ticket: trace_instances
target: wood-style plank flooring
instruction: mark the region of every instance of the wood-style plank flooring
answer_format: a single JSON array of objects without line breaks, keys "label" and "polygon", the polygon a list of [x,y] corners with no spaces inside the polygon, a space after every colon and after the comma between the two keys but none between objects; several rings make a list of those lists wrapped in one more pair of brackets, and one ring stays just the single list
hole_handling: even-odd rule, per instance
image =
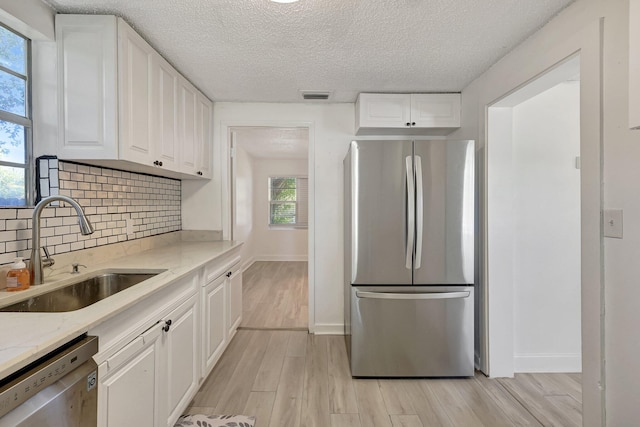
[{"label": "wood-style plank flooring", "polygon": [[243,318],[240,328],[274,329],[308,329],[308,273],[307,262],[289,262],[254,262],[243,274]]},{"label": "wood-style plank flooring", "polygon": [[480,374],[468,379],[351,379],[343,336],[314,336],[303,331],[239,330],[220,360],[191,403],[188,413],[253,415],[257,417],[256,427],[378,427],[423,427],[434,426],[481,427],[520,426],[581,426],[581,374],[519,374],[513,379],[489,379]]}]

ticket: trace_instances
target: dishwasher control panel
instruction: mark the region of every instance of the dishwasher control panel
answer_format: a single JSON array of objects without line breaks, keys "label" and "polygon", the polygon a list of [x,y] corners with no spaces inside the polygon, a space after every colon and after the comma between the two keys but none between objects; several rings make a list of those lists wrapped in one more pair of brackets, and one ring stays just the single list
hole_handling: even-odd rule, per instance
[{"label": "dishwasher control panel", "polygon": [[[90,359],[98,350],[98,338],[86,336],[75,340],[63,346],[36,362],[30,365],[7,379],[0,387],[0,417],[6,414],[42,390],[64,377]],[[94,385],[96,380],[94,375]]]}]

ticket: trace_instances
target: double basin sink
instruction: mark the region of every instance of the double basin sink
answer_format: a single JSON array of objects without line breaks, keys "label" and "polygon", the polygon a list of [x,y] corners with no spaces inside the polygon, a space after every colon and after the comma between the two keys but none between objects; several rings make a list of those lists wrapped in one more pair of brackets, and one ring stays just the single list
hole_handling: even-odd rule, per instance
[{"label": "double basin sink", "polygon": [[0,312],[65,312],[74,311],[86,307],[162,273],[167,270],[138,270],[134,271],[118,270],[107,270],[82,280],[39,295],[34,296],[1,308]]}]

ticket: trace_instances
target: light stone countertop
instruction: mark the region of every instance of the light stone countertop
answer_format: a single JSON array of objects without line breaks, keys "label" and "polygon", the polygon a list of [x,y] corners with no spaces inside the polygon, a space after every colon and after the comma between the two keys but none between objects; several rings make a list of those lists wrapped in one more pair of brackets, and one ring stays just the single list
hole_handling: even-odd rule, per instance
[{"label": "light stone countertop", "polygon": [[234,241],[211,241],[205,242],[179,241],[168,246],[152,249],[93,265],[76,275],[66,274],[56,277],[57,280],[25,291],[13,292],[0,291],[0,307],[86,278],[101,270],[108,269],[136,269],[143,270],[166,269],[167,271],[80,310],[60,313],[18,313],[0,312],[0,380],[99,324],[141,301],[152,293],[169,285],[242,244]]}]

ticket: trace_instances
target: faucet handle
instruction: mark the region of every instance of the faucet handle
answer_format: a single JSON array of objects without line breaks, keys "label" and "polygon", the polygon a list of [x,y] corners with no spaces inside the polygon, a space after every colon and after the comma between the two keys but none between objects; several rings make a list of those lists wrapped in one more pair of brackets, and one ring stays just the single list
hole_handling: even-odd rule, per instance
[{"label": "faucet handle", "polygon": [[55,260],[52,258],[51,257],[49,251],[46,246],[43,246],[42,248],[44,252],[46,257],[42,261],[43,268],[44,267],[50,267],[54,265],[55,264]]}]

